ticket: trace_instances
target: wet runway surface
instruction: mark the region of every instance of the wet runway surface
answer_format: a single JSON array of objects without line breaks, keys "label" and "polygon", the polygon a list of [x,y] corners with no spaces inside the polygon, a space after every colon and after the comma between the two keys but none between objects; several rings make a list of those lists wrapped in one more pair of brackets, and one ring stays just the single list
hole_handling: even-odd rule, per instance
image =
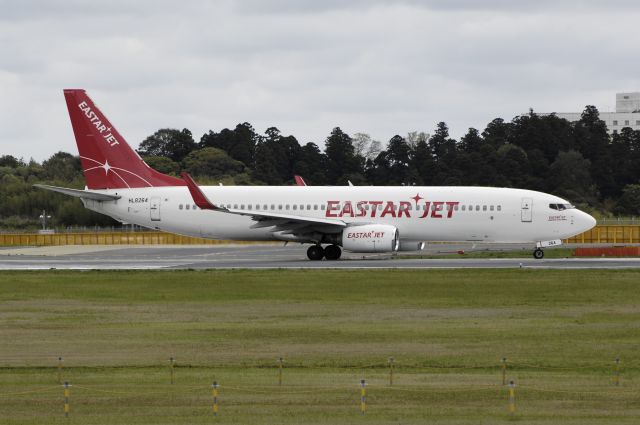
[{"label": "wet runway surface", "polygon": [[[0,270],[34,270],[59,269],[78,270],[101,269],[207,269],[211,268],[220,269],[238,268],[261,269],[287,268],[298,269],[332,268],[345,269],[409,268],[548,268],[554,269],[617,268],[640,268],[640,258],[577,258],[536,260],[532,258],[502,259],[446,258],[409,258],[387,254],[360,254],[344,253],[340,261],[309,261],[306,257],[306,246],[263,245],[177,246],[138,246],[132,247],[110,246],[79,246],[0,249]],[[414,256],[435,254],[446,252],[451,253],[466,247],[456,245],[431,246],[419,253],[405,253]]]}]

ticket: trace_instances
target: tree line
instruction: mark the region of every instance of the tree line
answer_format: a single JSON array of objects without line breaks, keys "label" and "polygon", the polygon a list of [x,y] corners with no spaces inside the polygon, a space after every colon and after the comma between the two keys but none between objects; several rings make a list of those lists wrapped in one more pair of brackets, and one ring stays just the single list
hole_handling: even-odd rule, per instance
[{"label": "tree line", "polygon": [[[336,126],[326,138],[323,151],[316,143],[301,144],[293,135],[284,136],[275,126],[260,134],[247,122],[217,132],[209,131],[196,141],[188,129],[160,129],[140,143],[138,152],[150,166],[164,173],[178,175],[181,170],[189,171],[201,184],[272,185],[294,184],[293,175],[302,175],[309,185],[422,185],[454,185],[516,187],[553,193],[591,211],[598,210],[608,214],[638,215],[640,211],[640,132],[627,127],[611,137],[595,106],[587,106],[578,122],[571,122],[553,115],[539,115],[531,111],[508,122],[498,117],[490,122],[483,131],[471,128],[458,140],[451,138],[446,123],[439,122],[431,135],[419,131],[393,137],[384,145],[364,133],[348,134]],[[34,227],[41,209],[51,211],[55,224],[62,226],[114,225],[112,220],[84,209],[78,200],[31,188],[32,184],[38,182],[81,188],[84,184],[79,157],[60,151],[40,164],[33,160],[26,162],[9,155],[0,157],[1,196],[4,201],[0,205],[0,228]]]}]

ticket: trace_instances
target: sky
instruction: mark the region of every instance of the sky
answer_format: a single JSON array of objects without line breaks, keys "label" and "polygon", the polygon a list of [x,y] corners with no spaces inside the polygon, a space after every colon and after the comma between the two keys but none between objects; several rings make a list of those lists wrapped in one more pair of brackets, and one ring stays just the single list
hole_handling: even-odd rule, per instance
[{"label": "sky", "polygon": [[0,154],[42,161],[58,151],[77,153],[62,91],[66,88],[83,88],[134,148],[160,128],[190,128],[196,141],[209,130],[218,131],[249,121],[260,134],[272,126],[304,143],[311,142],[321,145],[335,126],[350,134],[361,132],[385,143],[394,135],[417,131],[432,133],[438,122],[446,121],[454,138],[462,137],[470,126],[482,131],[490,120],[499,117],[508,121],[532,108],[538,112],[578,112],[591,103],[603,111],[615,110],[615,92],[640,91],[640,2],[623,0],[598,1],[578,0],[442,0],[407,1],[359,0],[181,0],[0,0]]}]

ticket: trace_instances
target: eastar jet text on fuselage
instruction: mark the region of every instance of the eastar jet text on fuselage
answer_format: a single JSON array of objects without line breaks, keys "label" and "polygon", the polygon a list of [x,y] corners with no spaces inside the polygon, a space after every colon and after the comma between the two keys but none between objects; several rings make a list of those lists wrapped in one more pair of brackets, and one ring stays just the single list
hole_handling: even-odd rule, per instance
[{"label": "eastar jet text on fuselage", "polygon": [[544,247],[559,245],[562,240],[592,228],[595,220],[566,201],[550,194],[520,189],[477,187],[436,187],[306,186],[302,177],[296,176],[297,186],[199,186],[186,172],[179,178],[163,174],[149,167],[129,145],[82,89],[71,89],[64,92],[86,182],[85,190],[40,185],[36,186],[80,198],[86,207],[124,222],[164,231],[212,239],[289,241],[312,244],[306,253],[311,260],[338,260],[342,249],[354,252],[388,252],[422,249],[425,241],[462,241],[536,244],[534,256],[542,259]]}]

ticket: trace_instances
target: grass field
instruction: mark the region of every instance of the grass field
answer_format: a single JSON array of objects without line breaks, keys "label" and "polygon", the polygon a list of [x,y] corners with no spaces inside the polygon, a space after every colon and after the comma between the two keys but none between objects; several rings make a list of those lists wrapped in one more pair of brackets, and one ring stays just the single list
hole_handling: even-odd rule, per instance
[{"label": "grass field", "polygon": [[[638,424],[640,418],[640,271],[514,269],[510,270],[257,271],[69,272],[0,272],[0,424],[72,423],[83,424],[193,424],[402,423],[491,424],[516,422],[524,424]],[[57,356],[64,356],[63,379],[72,383],[70,418],[63,418],[62,389],[57,383]],[[516,380],[516,415],[508,414],[507,389],[502,386],[500,358],[507,357],[507,379]],[[212,416],[211,382],[220,382],[220,414]],[[367,379],[367,413],[359,415],[360,380]],[[614,386],[614,358],[620,356],[620,386]],[[285,358],[282,387],[278,385],[277,358]],[[388,357],[395,358],[394,386],[389,385]],[[170,382],[169,357],[176,357],[173,386]]]}]

